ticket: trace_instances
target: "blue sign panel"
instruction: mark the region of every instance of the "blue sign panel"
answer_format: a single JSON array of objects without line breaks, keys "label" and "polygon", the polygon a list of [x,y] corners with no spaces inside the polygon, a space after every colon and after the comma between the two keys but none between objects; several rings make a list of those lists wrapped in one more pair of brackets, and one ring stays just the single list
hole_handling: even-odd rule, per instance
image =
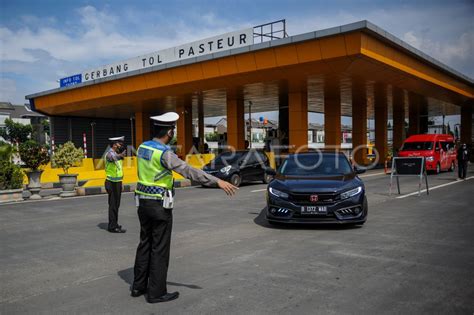
[{"label": "blue sign panel", "polygon": [[82,74],[77,74],[72,76],[60,79],[60,87],[65,87],[77,84],[82,82]]}]

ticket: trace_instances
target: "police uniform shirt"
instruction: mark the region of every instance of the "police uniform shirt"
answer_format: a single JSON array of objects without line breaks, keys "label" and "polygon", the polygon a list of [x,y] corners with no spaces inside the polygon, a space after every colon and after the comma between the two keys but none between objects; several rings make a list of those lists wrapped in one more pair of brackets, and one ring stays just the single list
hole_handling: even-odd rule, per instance
[{"label": "police uniform shirt", "polygon": [[199,169],[194,168],[190,166],[170,150],[168,150],[162,154],[162,162],[163,166],[170,170],[174,171],[180,174],[184,177],[200,183],[206,186],[211,186],[216,185],[219,179]]},{"label": "police uniform shirt", "polygon": [[110,149],[106,155],[106,157],[107,161],[113,163],[122,159],[124,158],[120,156],[112,149]]}]

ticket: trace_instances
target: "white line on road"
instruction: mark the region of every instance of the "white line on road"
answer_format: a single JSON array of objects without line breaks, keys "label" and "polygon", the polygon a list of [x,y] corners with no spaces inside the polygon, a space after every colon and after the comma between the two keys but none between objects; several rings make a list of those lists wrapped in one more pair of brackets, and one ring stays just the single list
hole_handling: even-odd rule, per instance
[{"label": "white line on road", "polygon": [[[81,196],[78,195],[78,196],[63,198],[56,195],[49,195],[51,196],[55,196],[53,197],[46,196],[41,199],[37,200],[31,200],[27,199],[22,201],[18,201],[2,203],[0,205],[1,206],[29,203],[43,202],[52,201],[65,201],[74,199],[85,198],[90,198],[103,196],[107,196],[107,194],[101,194],[103,193],[99,194]],[[127,194],[131,194],[135,192],[122,192],[122,195]]]},{"label": "white line on road", "polygon": [[[62,198],[57,195],[50,195],[46,196],[41,199],[37,200],[31,200],[27,199],[22,201],[16,201],[10,202],[0,203],[0,206],[6,205],[10,205],[28,203],[42,202],[53,201],[61,200],[64,201],[73,199],[84,198],[88,198],[105,196],[108,194],[104,193],[100,193],[102,194],[97,194],[81,196],[79,195],[72,197]],[[187,186],[185,187],[178,187],[175,189],[179,190],[188,189],[199,187],[197,186]],[[131,194],[135,192],[133,191],[129,192],[122,192],[122,195],[127,194]],[[54,196],[52,197],[49,196]]]},{"label": "white line on road", "polygon": [[266,191],[267,189],[266,188],[264,189],[253,190],[251,191],[252,193],[257,192]]},{"label": "white line on road", "polygon": [[[458,180],[460,181],[455,181],[443,184],[429,188],[429,191],[436,190],[434,189],[440,188],[454,184],[463,182],[464,180]],[[395,198],[400,199],[404,198],[418,194],[418,191],[407,194]],[[465,180],[467,180],[474,179],[474,176],[470,176],[472,177],[467,177]],[[421,194],[422,193],[426,192],[426,189],[421,190]]]}]

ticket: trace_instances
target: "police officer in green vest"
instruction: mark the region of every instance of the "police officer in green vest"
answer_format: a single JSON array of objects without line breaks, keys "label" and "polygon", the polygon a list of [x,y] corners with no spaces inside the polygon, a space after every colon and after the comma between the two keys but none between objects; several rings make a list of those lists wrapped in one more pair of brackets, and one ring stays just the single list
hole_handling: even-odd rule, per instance
[{"label": "police officer in green vest", "polygon": [[140,242],[137,249],[134,270],[134,279],[131,289],[131,296],[137,297],[147,293],[147,301],[151,303],[166,302],[178,298],[179,292],[168,293],[166,284],[169,259],[172,224],[173,193],[173,179],[172,170],[187,178],[205,185],[216,185],[222,189],[229,195],[233,195],[238,188],[227,182],[218,179],[198,169],[192,168],[174,154],[167,145],[174,137],[175,124],[179,117],[177,113],[169,112],[162,115],[151,117],[155,126],[154,138],[140,145],[137,152],[138,162],[138,181],[136,189],[136,199],[138,206],[138,214],[141,227],[140,236]]},{"label": "police officer in green vest", "polygon": [[121,227],[123,226],[118,225],[118,213],[120,205],[122,189],[123,171],[123,159],[125,155],[124,136],[109,138],[111,142],[109,151],[105,154],[104,159],[106,176],[105,187],[108,194],[108,203],[109,207],[108,212],[109,216],[108,231],[112,233],[124,233],[127,231]]}]

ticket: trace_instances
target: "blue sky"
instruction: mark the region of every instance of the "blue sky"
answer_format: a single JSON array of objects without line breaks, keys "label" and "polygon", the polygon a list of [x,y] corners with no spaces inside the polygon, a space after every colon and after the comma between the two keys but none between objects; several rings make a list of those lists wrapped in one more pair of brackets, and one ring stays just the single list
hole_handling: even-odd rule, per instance
[{"label": "blue sky", "polygon": [[376,24],[419,49],[472,78],[474,74],[474,1],[314,1],[156,1],[104,1],[0,0],[0,100],[23,104],[25,95],[57,87],[59,78],[80,72],[89,68],[226,32],[286,18],[289,36],[366,19]]}]

